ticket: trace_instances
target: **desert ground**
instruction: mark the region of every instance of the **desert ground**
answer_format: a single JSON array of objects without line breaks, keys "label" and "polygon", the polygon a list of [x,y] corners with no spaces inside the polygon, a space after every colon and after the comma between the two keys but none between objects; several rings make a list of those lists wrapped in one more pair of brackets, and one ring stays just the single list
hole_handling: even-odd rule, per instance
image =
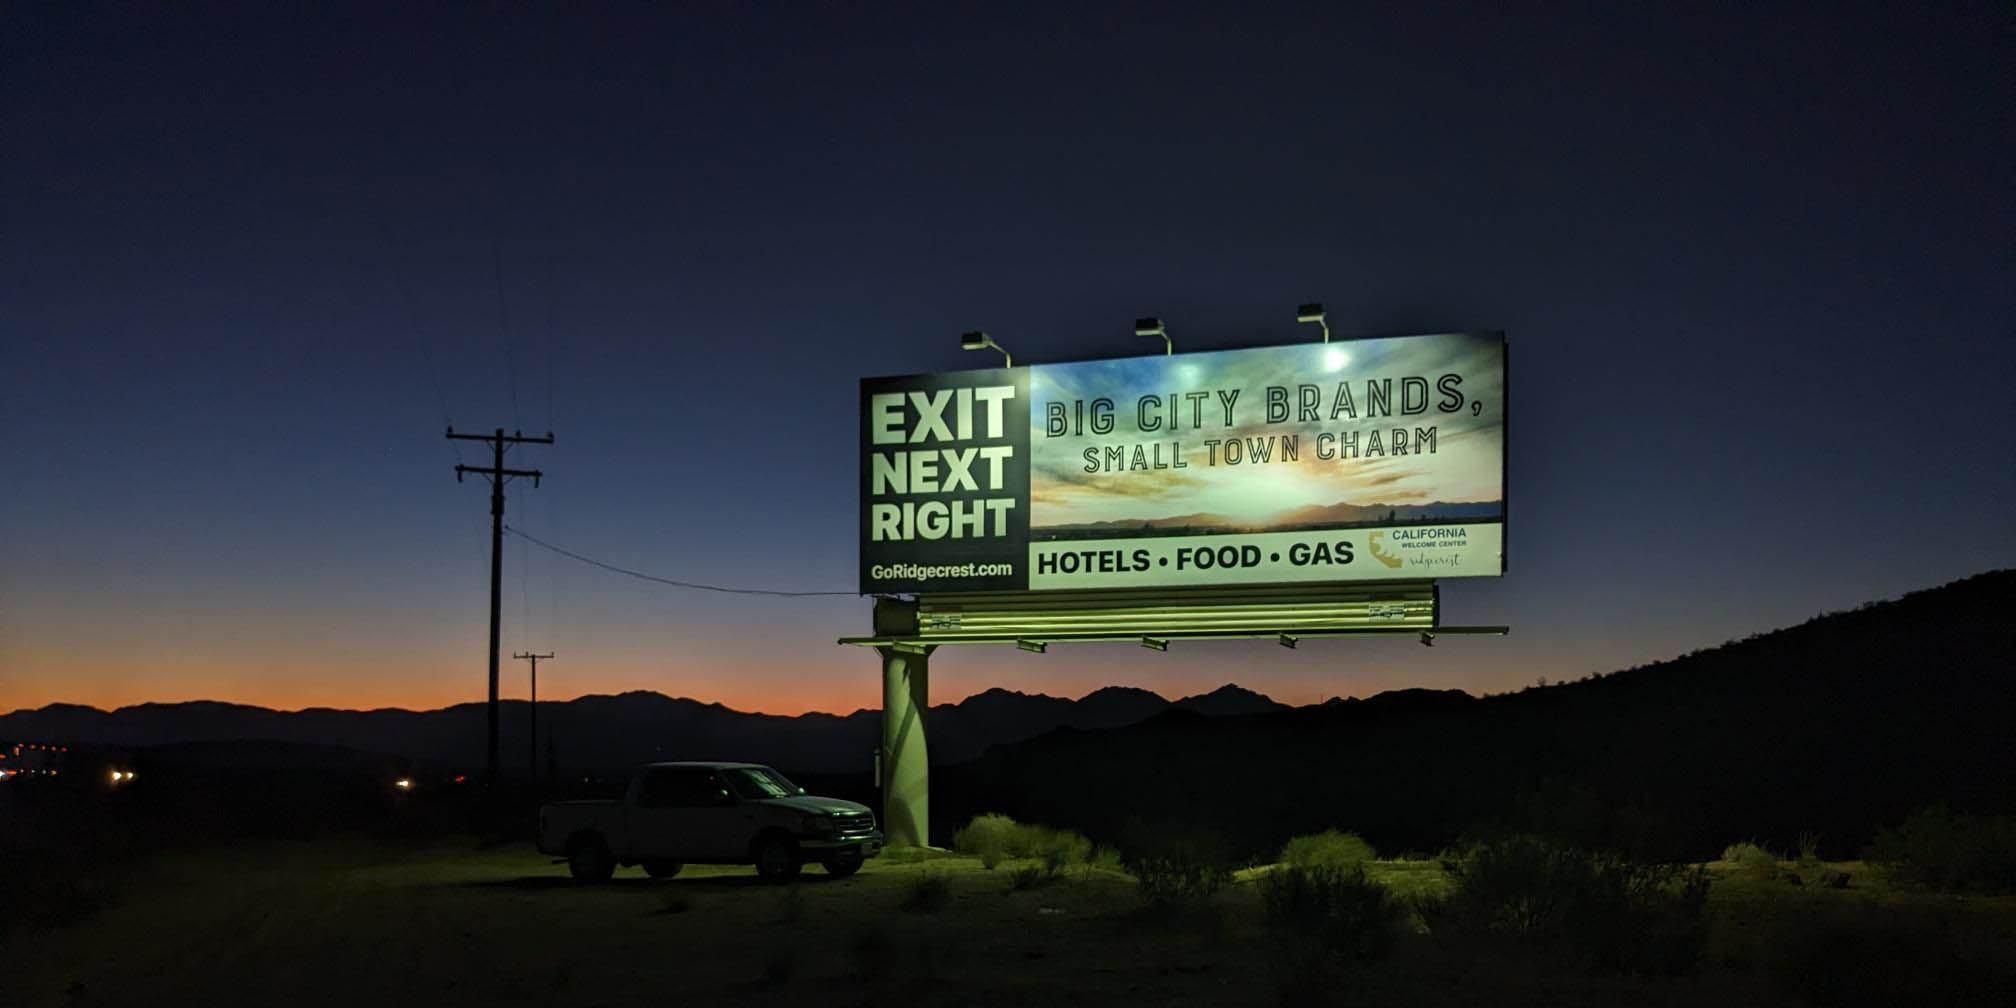
[{"label": "desert ground", "polygon": [[[1854,880],[1845,890],[1752,881],[1712,864],[1711,937],[1701,964],[1682,977],[1590,976],[1508,951],[1448,948],[1411,921],[1388,960],[1368,966],[1325,966],[1312,986],[1309,960],[1286,954],[1279,933],[1267,928],[1255,882],[1268,868],[1247,869],[1202,908],[1162,913],[1145,908],[1131,879],[1110,868],[1076,866],[1048,885],[1013,891],[1013,861],[990,871],[972,858],[914,853],[874,859],[855,877],[831,880],[813,865],[795,885],[764,884],[746,867],[691,866],[669,881],[624,868],[610,884],[583,886],[526,845],[355,838],[292,843],[273,841],[164,854],[132,865],[85,867],[70,892],[73,907],[14,908],[0,960],[0,1003],[21,1006],[198,1004],[375,1005],[1191,1005],[1364,1004],[1665,1005],[1955,1003],[2006,990],[2016,956],[2016,899],[1928,895],[1886,887],[1861,863],[1834,864]],[[1377,861],[1370,874],[1402,895],[1430,894],[1446,883],[1438,862]]]}]

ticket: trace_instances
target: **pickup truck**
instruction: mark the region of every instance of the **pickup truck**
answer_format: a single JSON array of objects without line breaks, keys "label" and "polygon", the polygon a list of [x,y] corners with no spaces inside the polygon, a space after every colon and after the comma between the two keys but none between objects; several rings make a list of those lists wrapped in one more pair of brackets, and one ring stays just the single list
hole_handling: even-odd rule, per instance
[{"label": "pickup truck", "polygon": [[671,878],[687,863],[753,864],[763,878],[779,882],[797,877],[806,861],[817,861],[834,877],[850,876],[881,849],[884,839],[869,808],[851,801],[811,796],[772,768],[751,763],[669,762],[647,764],[635,771],[621,800],[568,801],[544,805],[539,813],[537,850],[566,860],[572,877],[583,882],[606,881],[617,866],[640,865],[653,878]]}]

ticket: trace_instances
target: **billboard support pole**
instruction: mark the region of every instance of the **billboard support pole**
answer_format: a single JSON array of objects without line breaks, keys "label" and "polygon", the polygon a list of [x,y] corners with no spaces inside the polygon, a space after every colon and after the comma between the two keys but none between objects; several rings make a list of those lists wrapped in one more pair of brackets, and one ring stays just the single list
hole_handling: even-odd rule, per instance
[{"label": "billboard support pole", "polygon": [[889,847],[916,847],[929,846],[929,762],[924,719],[929,708],[928,658],[936,645],[891,645],[877,647],[883,666],[883,697],[881,779],[883,790],[882,824]]}]

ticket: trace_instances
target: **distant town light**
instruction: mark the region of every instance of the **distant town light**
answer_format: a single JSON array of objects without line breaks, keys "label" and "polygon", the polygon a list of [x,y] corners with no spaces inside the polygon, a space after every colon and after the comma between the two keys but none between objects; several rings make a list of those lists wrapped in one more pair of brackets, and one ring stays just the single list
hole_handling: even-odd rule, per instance
[{"label": "distant town light", "polygon": [[412,781],[407,778],[401,778],[395,781],[395,787],[403,791],[410,790],[412,786]]}]

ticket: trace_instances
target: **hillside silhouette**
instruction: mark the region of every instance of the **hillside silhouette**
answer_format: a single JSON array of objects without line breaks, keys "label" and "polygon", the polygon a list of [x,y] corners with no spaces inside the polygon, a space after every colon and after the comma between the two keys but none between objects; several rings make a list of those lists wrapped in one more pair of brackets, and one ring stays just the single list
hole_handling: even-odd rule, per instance
[{"label": "hillside silhouette", "polygon": [[[868,773],[881,730],[879,709],[786,716],[737,711],[721,705],[645,691],[539,703],[542,767],[548,740],[558,767],[608,772],[653,759],[753,758],[795,770],[828,773]],[[210,701],[138,704],[109,711],[67,703],[0,715],[0,739],[57,740],[88,745],[142,747],[188,743],[281,742],[390,755],[447,766],[477,766],[483,762],[485,706],[474,702],[431,711],[311,709],[292,711]],[[929,712],[933,760],[950,764],[974,759],[992,745],[1026,739],[1058,728],[1099,729],[1135,723],[1175,706],[1213,716],[1286,708],[1260,694],[1229,684],[1213,692],[1172,701],[1144,688],[1105,687],[1076,700],[995,688],[951,704],[934,705]],[[527,756],[527,702],[506,700],[500,704],[500,744],[506,772],[522,772]],[[250,746],[240,750],[248,761],[266,761],[272,751]]]},{"label": "hillside silhouette", "polygon": [[1269,713],[1208,719],[1172,710],[1135,725],[1100,731],[1064,730],[998,749],[959,774],[938,800],[946,823],[984,809],[1115,838],[1169,819],[1251,855],[1269,853],[1290,835],[1334,827],[1359,831],[1384,851],[1434,850],[1473,830],[1495,826],[1534,830],[1658,858],[1709,858],[1730,842],[1755,838],[1787,848],[1801,831],[1818,831],[1827,853],[1852,857],[1878,828],[1929,802],[1983,812],[2016,810],[2016,679],[2011,674],[2016,571],[1996,571],[1665,661],[1568,684],[1476,699],[1458,691],[1410,690]]}]

